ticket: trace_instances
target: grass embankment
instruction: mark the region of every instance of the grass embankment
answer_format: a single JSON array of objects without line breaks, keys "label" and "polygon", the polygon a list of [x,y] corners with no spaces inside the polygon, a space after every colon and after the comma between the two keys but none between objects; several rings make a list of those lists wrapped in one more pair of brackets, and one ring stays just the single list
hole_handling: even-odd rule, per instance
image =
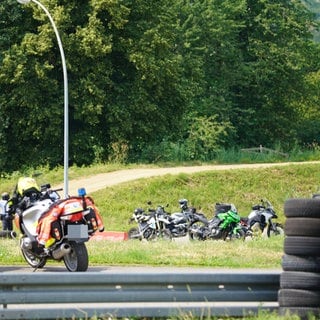
[{"label": "grass embankment", "polygon": [[[147,208],[146,201],[151,200],[154,205],[169,203],[168,211],[172,212],[179,211],[178,200],[182,198],[187,198],[190,204],[196,207],[205,213],[207,217],[212,217],[215,202],[233,202],[237,207],[240,215],[247,216],[250,211],[252,205],[259,202],[261,198],[266,198],[271,201],[279,217],[279,222],[284,223],[283,206],[286,199],[294,197],[310,197],[319,190],[320,175],[319,164],[308,164],[304,165],[294,165],[264,169],[238,169],[222,171],[212,171],[189,175],[185,174],[171,175],[134,181],[101,190],[92,194],[102,214],[107,230],[116,231],[126,231],[132,226],[127,223],[135,207]],[[283,243],[283,237],[279,237],[272,239],[260,239],[250,242],[229,242],[212,241],[185,243],[176,242],[168,243],[159,242],[147,243],[137,241],[117,242],[89,242],[88,247],[90,258],[90,264],[121,265],[154,265],[177,266],[194,266],[232,268],[280,268]],[[13,240],[0,240],[0,260],[2,264],[25,264],[20,254],[18,244]],[[38,178],[39,184],[45,182],[51,182],[54,172],[50,172]],[[3,180],[0,186],[3,191],[3,185],[9,186],[9,181]],[[98,171],[91,170],[92,173],[102,172],[100,166]],[[88,176],[88,169],[82,173]]]}]

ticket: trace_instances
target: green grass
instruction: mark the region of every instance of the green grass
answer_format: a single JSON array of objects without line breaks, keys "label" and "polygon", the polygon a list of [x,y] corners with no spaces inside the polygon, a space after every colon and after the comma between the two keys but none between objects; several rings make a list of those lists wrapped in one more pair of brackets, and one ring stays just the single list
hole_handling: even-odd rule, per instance
[{"label": "green grass", "polygon": [[91,262],[100,265],[136,265],[169,266],[207,267],[228,268],[280,268],[283,242],[283,237],[276,237],[272,239],[261,239],[246,242],[238,241],[233,242],[215,241],[196,242],[180,241],[168,242],[164,241],[148,242],[134,241],[118,242],[92,241],[88,243],[88,248]]},{"label": "green grass", "polygon": [[[243,317],[241,317],[241,320],[295,320],[299,320],[299,317],[292,315],[289,314],[285,316],[279,317],[276,312],[268,312],[264,310],[261,310],[258,314],[258,315],[254,317],[250,315],[246,315]],[[204,316],[200,317],[195,317],[191,314],[187,314],[183,315],[183,313],[181,316],[177,317],[171,317],[168,319],[173,320],[223,320],[221,319],[228,320],[239,320],[239,317],[235,318],[217,317]],[[89,319],[84,319],[87,320],[108,320],[111,318],[103,318],[93,317]],[[309,320],[315,320],[317,319],[313,317],[310,317]],[[157,319],[162,319],[164,320],[166,318],[154,318],[154,320]],[[148,319],[143,319],[146,320],[152,320],[152,318],[146,318]],[[135,318],[130,318],[133,319],[141,319],[139,318],[133,317]],[[129,318],[125,318],[124,320],[129,320]]]},{"label": "green grass", "polygon": [[[268,239],[259,239],[244,242],[240,241],[229,242],[219,241],[192,242],[184,241],[175,241],[171,242],[161,241],[152,242],[136,241],[89,241],[87,245],[89,256],[91,266],[95,265],[118,266],[116,265],[155,266],[206,267],[225,268],[233,269],[238,268],[281,268],[281,261],[283,242],[283,237],[279,237],[281,236]],[[10,239],[0,239],[0,260],[2,265],[26,265],[19,250],[18,240]],[[56,263],[49,261],[48,266]]]},{"label": "green grass", "polygon": [[209,218],[213,215],[215,202],[231,202],[235,204],[241,216],[247,216],[253,205],[257,203],[263,198],[269,199],[273,205],[279,217],[279,222],[284,223],[283,206],[287,198],[306,197],[310,198],[315,193],[319,191],[320,173],[319,164],[308,164],[306,165],[291,165],[284,167],[278,167],[262,169],[236,169],[232,170],[203,172],[190,175],[186,174],[170,175],[138,180],[104,189],[92,194],[104,218],[107,230],[120,231],[125,231],[129,229],[128,220],[136,207],[148,208],[147,201],[151,200],[154,205],[163,204],[169,204],[168,212],[179,212],[178,199],[185,198],[189,200],[189,204],[198,208]]},{"label": "green grass", "polygon": [[[272,202],[279,217],[278,221],[284,223],[283,205],[287,198],[308,197],[319,191],[320,174],[319,165],[311,164],[263,169],[248,169],[204,172],[190,175],[185,174],[173,175],[137,180],[101,190],[92,194],[101,212],[107,230],[118,231],[126,231],[132,226],[127,223],[135,207],[147,207],[146,203],[149,199],[155,204],[169,204],[168,210],[172,212],[179,210],[178,199],[187,198],[190,204],[202,210],[209,218],[212,214],[215,202],[234,202],[242,216],[246,216],[250,211],[251,206],[256,203],[262,198],[267,198]],[[91,265],[135,265],[195,267],[210,267],[227,269],[244,268],[281,268],[281,258],[283,254],[283,242],[284,238],[280,236],[268,239],[261,238],[251,241],[224,242],[220,241],[190,242],[167,242],[161,241],[155,242],[125,241],[121,242],[103,241],[88,241],[87,246]],[[19,250],[18,240],[0,239],[0,260],[2,265],[26,265]],[[87,168],[70,168],[69,174],[70,179],[123,168],[123,166],[112,165]],[[62,168],[51,171],[42,170],[43,174],[37,178],[39,184],[47,182],[54,184],[61,182]],[[261,312],[254,320],[295,320],[300,318],[292,315],[281,317],[274,313],[267,313]],[[1,179],[0,185],[1,191],[10,190],[14,187],[18,176],[13,175],[6,179]],[[187,314],[178,319],[194,319]],[[254,318],[247,316],[242,319],[247,320]],[[48,262],[52,266],[58,262]]]},{"label": "green grass", "polygon": [[[258,315],[254,317],[249,315],[247,316],[241,317],[241,320],[293,320],[297,320],[301,319],[297,316],[293,315],[289,315],[289,314],[285,316],[279,317],[276,312],[271,312],[271,313],[264,310],[261,310]],[[226,320],[226,318],[224,317],[208,317],[196,318],[191,315],[186,315],[178,318],[176,319],[183,320],[222,320],[222,319]],[[229,318],[228,316],[227,320],[239,320],[239,318]],[[311,318],[308,320],[316,320],[315,318]],[[170,319],[175,320],[175,318]],[[91,319],[94,320],[98,320],[96,319]]]},{"label": "green grass", "polygon": [[[263,169],[248,169],[204,172],[190,175],[184,174],[164,176],[137,180],[101,190],[92,194],[102,214],[106,229],[112,231],[126,231],[133,226],[128,223],[133,211],[137,207],[147,208],[146,202],[150,200],[155,204],[169,204],[168,210],[174,212],[179,210],[178,199],[187,198],[190,204],[199,208],[209,217],[213,215],[214,203],[219,202],[233,202],[238,208],[240,215],[247,216],[252,206],[262,198],[267,198],[272,202],[279,217],[277,221],[284,223],[283,205],[286,199],[294,197],[310,197],[319,190],[320,172],[318,164],[307,164]],[[131,264],[136,265],[195,266],[233,268],[280,268],[283,240],[280,236],[273,239],[262,239],[249,242],[232,242],[208,241],[183,244],[175,242],[169,243],[146,243],[137,241],[117,242],[89,242],[90,264],[121,265]],[[16,241],[0,239],[0,255],[2,264],[24,264]],[[100,168],[95,172],[93,168],[91,173],[104,171]],[[51,173],[42,175],[49,178]]]}]

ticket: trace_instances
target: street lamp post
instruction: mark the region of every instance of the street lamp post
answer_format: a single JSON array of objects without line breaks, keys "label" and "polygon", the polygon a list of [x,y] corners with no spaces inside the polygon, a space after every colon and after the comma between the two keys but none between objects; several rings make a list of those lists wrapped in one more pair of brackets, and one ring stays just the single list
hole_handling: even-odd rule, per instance
[{"label": "street lamp post", "polygon": [[69,159],[68,161],[69,156],[68,145],[69,134],[68,103],[68,86],[67,71],[65,57],[63,48],[59,33],[57,28],[52,17],[46,7],[37,0],[16,0],[22,4],[27,4],[31,2],[35,3],[42,8],[48,17],[51,23],[55,33],[59,47],[61,56],[63,70],[64,86],[64,195],[66,199],[68,196],[68,165]]}]

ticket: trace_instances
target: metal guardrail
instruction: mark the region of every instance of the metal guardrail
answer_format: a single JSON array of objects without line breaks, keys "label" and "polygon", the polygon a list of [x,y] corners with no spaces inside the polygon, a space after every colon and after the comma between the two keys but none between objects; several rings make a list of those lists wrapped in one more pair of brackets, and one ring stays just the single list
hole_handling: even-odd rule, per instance
[{"label": "metal guardrail", "polygon": [[272,272],[264,271],[256,272],[231,270],[230,272],[210,271],[206,270],[202,272],[150,272],[146,273],[126,272],[111,273],[105,272],[75,273],[59,272],[0,274],[0,319],[87,319],[95,316],[101,319],[131,317],[171,317],[187,316],[197,317],[220,316],[242,316],[250,314],[257,314],[261,309],[273,311],[278,309],[277,297],[279,288],[280,272]]}]

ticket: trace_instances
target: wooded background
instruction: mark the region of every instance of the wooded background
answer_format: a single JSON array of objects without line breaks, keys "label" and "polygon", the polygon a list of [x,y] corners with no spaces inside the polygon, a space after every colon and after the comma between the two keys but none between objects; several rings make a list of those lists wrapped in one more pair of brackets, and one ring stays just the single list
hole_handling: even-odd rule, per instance
[{"label": "wooded background", "polygon": [[[51,14],[59,30],[66,57],[69,83],[70,165],[89,165],[96,162],[114,161],[156,161],[160,153],[183,150],[182,160],[209,160],[221,148],[271,147],[279,144],[284,152],[297,146],[301,148],[318,145],[320,141],[319,93],[320,85],[319,59],[320,53],[317,30],[320,5],[318,1],[278,0],[92,0],[85,1],[66,0],[41,0]],[[25,166],[47,165],[54,167],[63,164],[63,124],[64,118],[63,97],[63,74],[60,54],[53,28],[43,10],[33,2],[23,6],[15,0],[1,0],[0,8],[0,172],[10,172]]]}]

